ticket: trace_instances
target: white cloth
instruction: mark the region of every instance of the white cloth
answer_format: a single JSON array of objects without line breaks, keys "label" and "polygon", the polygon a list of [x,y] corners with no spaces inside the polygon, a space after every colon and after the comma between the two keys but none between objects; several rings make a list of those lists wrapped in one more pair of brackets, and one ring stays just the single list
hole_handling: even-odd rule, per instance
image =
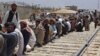
[{"label": "white cloth", "polygon": [[51,33],[51,38],[56,36],[57,32],[56,26],[54,25],[50,25]]},{"label": "white cloth", "polygon": [[[19,22],[19,14],[18,17],[16,16],[16,12],[18,14],[17,12],[16,11],[13,17],[12,21],[16,26],[19,30],[20,28]],[[4,26],[4,25],[7,21],[9,14],[10,11],[7,11],[5,15],[2,20],[2,26]],[[18,20],[17,19],[15,18],[18,18]]]},{"label": "white cloth", "polygon": [[16,28],[15,31],[17,33],[18,39],[18,47],[17,56],[22,56],[23,49],[24,45],[24,39],[22,34],[20,30]]},{"label": "white cloth", "polygon": [[68,31],[72,30],[71,29],[71,24],[68,20],[67,23],[68,27]]},{"label": "white cloth", "polygon": [[29,41],[28,45],[32,48],[33,48],[36,42],[36,37],[34,32],[28,25],[28,27],[30,30],[31,35]]},{"label": "white cloth", "polygon": [[78,25],[82,22],[78,22],[77,25]]},{"label": "white cloth", "polygon": [[58,19],[60,23],[61,22],[64,20],[61,18]]}]

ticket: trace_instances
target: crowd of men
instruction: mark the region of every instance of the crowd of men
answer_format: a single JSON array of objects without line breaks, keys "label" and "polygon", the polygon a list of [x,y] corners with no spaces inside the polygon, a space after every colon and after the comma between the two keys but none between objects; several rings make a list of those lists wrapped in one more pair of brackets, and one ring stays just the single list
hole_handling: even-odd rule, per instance
[{"label": "crowd of men", "polygon": [[[12,4],[11,6],[12,10],[8,11],[2,19],[0,18],[1,27],[0,25],[1,30],[0,33],[2,36],[0,36],[2,40],[2,41],[0,40],[1,43],[0,44],[0,56],[21,56],[25,55],[26,51],[30,51],[34,50],[34,47],[42,47],[44,45],[48,44],[49,42],[53,42],[54,39],[59,38],[64,35],[69,34],[67,33],[75,31],[79,32],[83,32],[84,31],[83,27],[84,29],[85,27],[85,31],[89,31],[90,29],[89,25],[93,20],[95,24],[95,28],[96,28],[98,24],[99,26],[99,18],[96,14],[96,10],[94,13],[87,12],[89,13],[85,12],[85,14],[82,10],[80,13],[80,11],[76,14],[69,16],[62,15],[64,16],[53,14],[47,14],[49,15],[42,14],[38,17],[36,19],[35,14],[31,18],[31,22],[35,21],[35,25],[31,25],[35,27],[30,27],[27,23],[26,21],[20,21],[19,18],[19,14],[16,12],[17,6],[16,4]],[[2,39],[3,37],[5,39]],[[2,42],[4,44],[1,44]],[[30,50],[29,48],[30,46]]]}]

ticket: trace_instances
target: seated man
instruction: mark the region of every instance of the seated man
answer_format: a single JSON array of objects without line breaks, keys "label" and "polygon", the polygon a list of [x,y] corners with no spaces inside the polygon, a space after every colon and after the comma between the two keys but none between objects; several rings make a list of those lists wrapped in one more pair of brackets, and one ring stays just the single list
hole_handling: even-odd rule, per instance
[{"label": "seated man", "polygon": [[21,32],[23,36],[24,40],[24,46],[23,53],[24,55],[26,51],[26,47],[29,41],[31,34],[31,32],[29,28],[27,28],[27,23],[25,21],[21,21],[20,23],[21,27]]},{"label": "seated man", "polygon": [[78,22],[76,24],[76,31],[79,32],[83,32],[83,25],[81,21],[82,20],[78,20]]},{"label": "seated man", "polygon": [[6,55],[9,56],[13,56],[13,54],[14,50],[17,45],[18,39],[16,32],[14,32],[16,27],[13,23],[6,22],[8,23],[5,24],[5,28],[7,33],[4,33],[0,32],[1,36],[2,34],[3,36],[7,41],[6,42],[6,48],[7,52]]}]

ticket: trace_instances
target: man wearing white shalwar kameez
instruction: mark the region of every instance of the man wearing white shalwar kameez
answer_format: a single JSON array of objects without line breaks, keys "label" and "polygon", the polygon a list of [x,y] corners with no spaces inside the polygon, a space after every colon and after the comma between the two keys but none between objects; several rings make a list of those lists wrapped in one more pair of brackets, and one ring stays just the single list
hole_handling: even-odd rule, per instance
[{"label": "man wearing white shalwar kameez", "polygon": [[3,19],[2,20],[2,25],[3,27],[5,23],[8,22],[13,22],[16,26],[16,27],[20,29],[19,20],[19,16],[16,10],[17,10],[17,5],[16,4],[12,4],[11,6],[12,10],[6,12],[6,13]]}]

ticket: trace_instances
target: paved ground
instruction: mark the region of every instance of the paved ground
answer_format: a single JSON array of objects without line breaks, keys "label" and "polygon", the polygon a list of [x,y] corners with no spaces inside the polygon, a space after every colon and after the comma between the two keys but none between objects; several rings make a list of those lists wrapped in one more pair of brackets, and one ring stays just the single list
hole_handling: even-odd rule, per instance
[{"label": "paved ground", "polygon": [[54,43],[49,43],[46,45],[40,48],[38,48],[36,47],[34,51],[27,53],[27,55],[25,56],[71,56],[75,55],[75,54],[79,49],[85,42],[85,40],[86,42],[88,38],[92,33],[93,32],[95,31],[93,22],[90,26],[91,30],[90,28],[90,31],[78,32],[72,32],[66,35],[65,35],[58,39],[54,40]]}]

